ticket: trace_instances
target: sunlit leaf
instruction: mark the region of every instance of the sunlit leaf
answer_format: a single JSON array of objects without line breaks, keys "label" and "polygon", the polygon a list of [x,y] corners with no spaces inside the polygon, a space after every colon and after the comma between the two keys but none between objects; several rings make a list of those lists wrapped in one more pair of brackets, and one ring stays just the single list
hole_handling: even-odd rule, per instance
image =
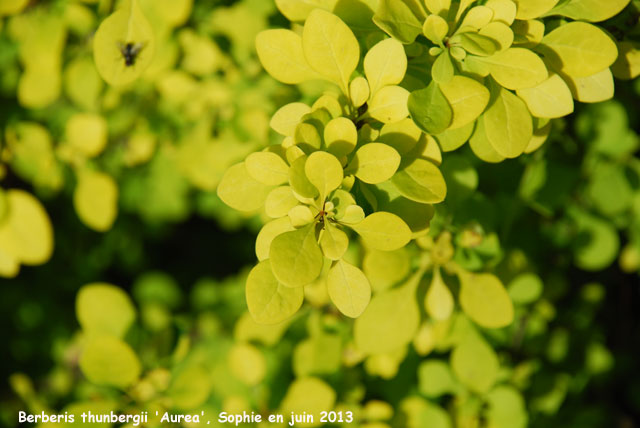
[{"label": "sunlit leaf", "polygon": [[497,328],[504,327],[512,323],[514,316],[514,309],[510,298],[506,290],[498,278],[492,274],[484,273],[479,274],[462,272],[460,275],[461,287],[459,298],[461,307],[469,317],[475,322],[484,327],[491,328]]},{"label": "sunlit leaf", "polygon": [[137,0],[130,0],[126,5],[107,17],[100,25],[93,39],[93,46],[94,60],[98,71],[105,81],[112,85],[124,85],[130,83],[139,77],[152,62],[155,50],[155,39],[152,28],[139,6]]},{"label": "sunlit leaf", "polygon": [[105,283],[94,283],[83,286],[78,293],[76,300],[76,314],[78,321],[84,332],[90,335],[103,335],[107,334],[122,338],[131,326],[136,317],[135,309],[129,297],[121,288]]},{"label": "sunlit leaf", "polygon": [[497,356],[491,347],[482,339],[478,335],[471,334],[460,344],[454,349],[451,355],[451,366],[456,377],[459,381],[472,391],[478,393],[483,394],[488,392],[496,381],[498,376],[499,364]]},{"label": "sunlit leaf", "polygon": [[338,17],[321,9],[315,9],[309,15],[304,26],[302,41],[304,55],[309,64],[316,72],[339,85],[345,94],[348,94],[348,86],[351,75],[359,62],[360,52],[358,43],[350,28]]},{"label": "sunlit leaf", "polygon": [[73,203],[78,216],[85,225],[95,230],[103,232],[109,230],[112,226],[118,211],[118,190],[117,185],[112,177],[104,173],[90,170],[80,171],[78,177],[78,183],[73,195]]},{"label": "sunlit leaf", "polygon": [[336,262],[329,272],[327,279],[327,286],[329,295],[332,301],[343,314],[352,318],[356,318],[361,315],[369,303],[371,295],[371,288],[368,280],[364,273],[356,267],[344,261],[341,260]]},{"label": "sunlit leaf", "polygon": [[301,287],[308,284],[312,281],[317,278],[321,271],[323,262],[323,256],[315,236],[315,225],[311,224],[297,230],[283,233],[274,238],[271,244],[270,251],[270,261],[274,276],[284,285],[288,287]]},{"label": "sunlit leaf", "polygon": [[366,183],[375,184],[385,181],[392,177],[400,164],[401,158],[397,151],[388,145],[380,143],[370,143],[362,146],[357,150],[348,169],[355,170],[355,176]]},{"label": "sunlit leaf", "polygon": [[85,347],[80,357],[79,366],[85,376],[93,383],[105,386],[111,386],[123,389],[129,386],[137,380],[141,371],[141,365],[136,355],[129,345],[117,338],[112,336],[100,336],[91,339]]},{"label": "sunlit leaf", "polygon": [[393,214],[385,212],[377,212],[367,216],[360,222],[350,227],[361,236],[366,245],[378,250],[385,251],[390,251],[395,250],[404,246],[410,241],[411,235],[411,231],[404,221],[397,216]]},{"label": "sunlit leaf", "polygon": [[367,53],[364,59],[364,67],[365,75],[368,81],[371,95],[375,95],[377,91],[385,86],[399,84],[404,77],[407,66],[407,60],[403,45],[395,39],[386,39],[373,46]]},{"label": "sunlit leaf", "polygon": [[252,269],[247,278],[246,287],[246,299],[250,314],[257,323],[262,324],[276,324],[281,322],[293,315],[301,307],[304,296],[302,287],[294,288],[286,287],[277,280],[273,274],[269,259],[261,262]]},{"label": "sunlit leaf", "polygon": [[602,71],[612,65],[617,57],[617,48],[613,40],[603,31],[594,25],[582,22],[572,22],[561,26],[546,35],[537,48],[545,57],[548,62],[558,71],[574,77],[587,77]]}]

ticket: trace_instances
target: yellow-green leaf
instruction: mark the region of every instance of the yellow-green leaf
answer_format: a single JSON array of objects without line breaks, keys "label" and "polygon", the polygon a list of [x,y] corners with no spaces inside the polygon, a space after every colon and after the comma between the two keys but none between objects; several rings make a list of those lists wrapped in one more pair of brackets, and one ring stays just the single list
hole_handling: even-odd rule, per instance
[{"label": "yellow-green leaf", "polygon": [[14,270],[17,274],[16,261],[30,266],[44,263],[50,258],[53,250],[53,230],[48,216],[41,203],[34,197],[25,191],[12,189],[6,192],[6,203],[9,210],[0,225],[0,252],[9,255],[13,262]]},{"label": "yellow-green leaf", "polygon": [[399,86],[384,86],[374,95],[369,104],[368,114],[373,118],[384,123],[390,123],[397,122],[407,117],[409,113],[407,106],[408,99],[410,94],[407,90]]},{"label": "yellow-green leaf", "polygon": [[[484,27],[479,31],[479,35],[487,37],[497,43],[498,47],[498,51],[503,51],[509,48],[513,44],[514,40],[514,32],[510,27],[503,23],[494,21]],[[512,2],[506,0],[509,4]]]},{"label": "yellow-green leaf", "polygon": [[270,248],[272,242],[274,238],[282,233],[295,230],[291,223],[289,217],[285,215],[264,225],[258,234],[255,245],[255,250],[257,258],[261,261],[269,258]]},{"label": "yellow-green leaf", "polygon": [[141,370],[141,365],[136,355],[129,345],[114,336],[99,336],[89,340],[82,353],[79,360],[79,367],[90,382],[103,386],[111,386],[123,389],[134,383],[139,377]]},{"label": "yellow-green leaf", "polygon": [[308,63],[303,52],[302,41],[301,37],[292,31],[283,29],[271,29],[260,32],[256,38],[256,50],[261,63],[267,72],[277,80],[289,84],[297,84],[306,81],[320,78],[320,75],[314,71]]},{"label": "yellow-green leaf", "polygon": [[265,358],[262,352],[256,347],[247,343],[237,343],[230,350],[227,358],[230,370],[233,375],[247,385],[254,386],[259,384],[264,378],[267,370]]},{"label": "yellow-green leaf", "polygon": [[570,89],[561,77],[556,74],[552,74],[547,80],[536,86],[531,88],[517,90],[517,94],[526,104],[529,110],[533,116],[543,118],[558,118],[568,115],[573,112],[574,107],[572,95]]},{"label": "yellow-green leaf", "polygon": [[468,334],[463,342],[458,345],[453,351],[451,355],[451,366],[455,375],[460,382],[472,391],[479,394],[484,394],[488,392],[495,383],[497,379],[500,366],[497,356],[491,347],[477,334]]},{"label": "yellow-green leaf", "polygon": [[302,287],[294,288],[287,287],[278,281],[273,274],[269,260],[264,260],[254,267],[248,275],[246,285],[246,298],[249,311],[254,320],[259,324],[277,324],[285,320],[297,312],[303,302],[304,294]]},{"label": "yellow-green leaf", "polygon": [[488,406],[487,416],[490,426],[498,428],[525,428],[529,425],[528,422],[529,418],[527,412],[525,401],[520,392],[515,387],[508,385],[499,385],[490,391],[487,396]]},{"label": "yellow-green leaf", "polygon": [[614,41],[601,29],[593,25],[582,22],[571,22],[557,28],[545,36],[537,48],[545,57],[546,61],[557,71],[575,77],[587,77],[602,71],[609,67],[615,62],[618,52]]},{"label": "yellow-green leaf", "polygon": [[512,0],[516,3],[517,9],[516,18],[519,20],[528,20],[536,18],[541,16],[553,8],[557,4],[559,0]]},{"label": "yellow-green leaf", "polygon": [[113,285],[102,283],[92,283],[82,287],[78,293],[76,300],[76,316],[81,327],[87,335],[103,335],[107,334],[122,338],[135,320],[136,314],[135,309],[128,295],[121,289]]},{"label": "yellow-green leaf", "polygon": [[306,104],[299,102],[293,102],[285,105],[275,112],[271,119],[270,124],[271,128],[282,135],[287,136],[293,136],[297,125],[300,123],[303,116],[311,112],[311,108]]},{"label": "yellow-green leaf", "polygon": [[452,40],[454,42],[459,42],[463,49],[471,54],[484,57],[492,55],[500,48],[499,43],[488,37],[479,33],[470,32],[466,32],[455,36]]},{"label": "yellow-green leaf", "polygon": [[428,10],[433,14],[442,16],[446,16],[446,14],[449,10],[451,6],[451,0],[425,0],[424,3]]},{"label": "yellow-green leaf", "polygon": [[514,158],[522,154],[531,139],[533,132],[532,118],[525,104],[522,100],[512,93],[503,88],[498,88],[494,99],[483,115],[485,132],[488,140],[497,153],[507,158]]},{"label": "yellow-green leaf", "polygon": [[392,182],[400,193],[405,197],[414,201],[429,204],[442,202],[446,198],[447,187],[441,172],[432,162],[423,159],[417,158],[408,165],[397,172],[392,178]]},{"label": "yellow-green leaf", "polygon": [[245,165],[247,172],[251,178],[269,186],[282,184],[288,182],[289,167],[283,159],[275,153],[266,151],[252,153],[245,159]]},{"label": "yellow-green leaf", "polygon": [[433,277],[425,298],[425,305],[427,313],[436,321],[440,321],[448,319],[452,314],[454,305],[453,296],[447,285],[443,280],[438,267],[434,271]]},{"label": "yellow-green leaf", "polygon": [[179,371],[171,378],[171,383],[167,391],[167,396],[171,399],[172,407],[186,410],[193,409],[201,405],[206,401],[210,394],[212,385],[211,378],[206,369],[199,365],[190,365]]},{"label": "yellow-green leaf", "polygon": [[401,0],[380,0],[375,14],[373,20],[376,25],[391,36],[404,44],[409,44],[415,41],[416,37],[422,32],[422,27],[421,23],[406,3]]},{"label": "yellow-green leaf", "polygon": [[347,234],[337,227],[332,224],[331,222],[325,221],[324,227],[320,239],[320,246],[325,257],[331,260],[340,260],[347,250],[348,249],[349,241]]},{"label": "yellow-green leaf", "polygon": [[495,22],[500,22],[506,24],[507,26],[511,25],[514,21],[516,16],[517,11],[517,7],[515,2],[511,0],[488,0],[485,4],[485,6],[490,8],[494,11],[492,21]]},{"label": "yellow-green leaf", "polygon": [[367,354],[382,354],[394,351],[411,342],[419,326],[420,320],[420,312],[416,297],[416,290],[423,274],[420,273],[409,279],[406,283],[399,287],[383,291],[374,296],[364,312],[354,323],[354,337],[357,348]]},{"label": "yellow-green leaf", "polygon": [[288,216],[290,220],[293,227],[299,228],[308,224],[314,221],[314,215],[309,206],[305,205],[297,205],[288,212]]},{"label": "yellow-green leaf", "polygon": [[380,183],[389,179],[394,175],[397,169],[400,164],[401,158],[397,151],[388,145],[374,142],[361,146],[356,152],[351,163],[348,168],[349,171],[353,170],[358,178],[364,182],[372,184]]},{"label": "yellow-green leaf", "polygon": [[[137,79],[152,62],[155,50],[155,39],[152,28],[147,19],[142,12],[136,0],[131,0],[104,20],[96,31],[93,41],[93,54],[97,70],[104,80],[113,85],[124,85]],[[126,61],[128,56],[131,56],[130,61]]]},{"label": "yellow-green leaf", "polygon": [[338,17],[322,9],[315,9],[309,15],[304,25],[302,41],[304,55],[311,67],[321,75],[340,86],[344,93],[348,95],[348,86],[351,75],[359,62],[360,52],[358,42],[350,28]]},{"label": "yellow-green leaf", "polygon": [[252,178],[247,171],[244,162],[232,166],[225,172],[217,189],[217,194],[224,203],[237,210],[249,212],[257,210],[262,207],[271,188]]},{"label": "yellow-green leaf", "polygon": [[354,107],[358,108],[362,106],[369,99],[370,95],[370,90],[369,85],[366,79],[362,76],[358,76],[350,82],[349,89],[349,95]]},{"label": "yellow-green leaf", "polygon": [[535,273],[523,273],[514,278],[508,285],[508,293],[513,302],[523,305],[535,302],[541,295],[544,287],[541,279]]},{"label": "yellow-green leaf", "polygon": [[570,88],[573,98],[578,101],[586,103],[595,103],[605,101],[614,97],[614,81],[612,73],[610,69],[606,69],[593,75],[585,77],[574,77],[567,75],[562,75],[564,80]]},{"label": "yellow-green leaf", "polygon": [[401,155],[406,154],[414,148],[422,136],[422,131],[409,117],[399,122],[384,125],[381,129],[378,138],[379,141],[392,147]]},{"label": "yellow-green leaf", "polygon": [[375,250],[367,250],[363,262],[363,270],[369,279],[374,290],[378,291],[389,288],[406,277],[410,269],[410,258],[405,247],[391,252]]},{"label": "yellow-green leaf", "polygon": [[17,14],[29,4],[29,0],[2,0],[0,3],[0,16],[5,16]]},{"label": "yellow-green leaf", "polygon": [[332,154],[337,157],[345,156],[352,152],[357,143],[358,136],[355,124],[347,118],[343,117],[338,117],[327,123],[324,129],[324,140],[328,151]]},{"label": "yellow-green leaf", "polygon": [[624,9],[629,4],[630,0],[609,0],[605,1],[595,0],[569,0],[553,10],[550,14],[565,16],[575,20],[594,22],[598,22],[606,20],[616,15]]},{"label": "yellow-green leaf", "polygon": [[310,283],[318,277],[322,269],[323,261],[323,256],[315,236],[315,224],[309,224],[303,228],[293,231],[283,233],[274,238],[271,244],[270,251],[270,261],[274,276],[279,282],[288,287],[301,287]]},{"label": "yellow-green leaf", "polygon": [[523,21],[517,20],[511,27],[514,33],[514,44],[526,48],[533,48],[541,42],[544,36],[545,26],[541,20],[532,20]]},{"label": "yellow-green leaf", "polygon": [[478,274],[472,273],[464,272],[459,275],[461,286],[459,298],[461,306],[464,311],[473,321],[482,326],[488,328],[498,328],[505,327],[513,322],[514,314],[513,304],[505,288],[499,279],[494,275],[487,273],[482,273]]},{"label": "yellow-green leaf", "polygon": [[297,379],[290,384],[286,394],[281,403],[281,412],[284,414],[292,414],[301,415],[303,414],[312,415],[314,422],[296,423],[296,426],[307,427],[318,427],[323,425],[320,421],[321,413],[327,409],[333,409],[336,401],[336,394],[330,386],[319,378],[308,377]]},{"label": "yellow-green leaf", "polygon": [[315,198],[318,194],[318,190],[309,180],[305,172],[305,167],[307,160],[307,156],[301,156],[291,163],[291,166],[289,170],[289,183],[294,192],[305,198]]},{"label": "yellow-green leaf", "polygon": [[475,129],[469,141],[470,148],[478,158],[486,162],[493,163],[497,163],[502,162],[506,158],[497,152],[489,141],[485,129],[485,117],[481,116],[476,123]]},{"label": "yellow-green leaf", "polygon": [[275,2],[277,7],[283,15],[293,22],[306,20],[311,11],[317,8],[321,8],[331,12],[338,0],[276,0]]},{"label": "yellow-green leaf", "polygon": [[381,211],[369,215],[360,222],[350,227],[361,236],[367,246],[382,251],[390,251],[398,249],[405,246],[411,240],[411,231],[404,221],[396,215],[386,212]]},{"label": "yellow-green leaf", "polygon": [[543,82],[548,76],[547,68],[541,58],[530,50],[522,48],[511,48],[486,58],[480,58],[482,62],[488,64],[491,75],[499,84],[508,89],[519,89],[533,87]]},{"label": "yellow-green leaf", "polygon": [[450,50],[445,50],[437,57],[433,64],[431,71],[431,75],[433,79],[433,83],[447,83],[451,81],[455,74],[455,69],[452,58],[450,54]]},{"label": "yellow-green leaf", "polygon": [[474,131],[475,123],[472,122],[460,128],[451,128],[441,133],[434,136],[440,147],[443,152],[448,152],[456,150],[467,142]]},{"label": "yellow-green leaf", "polygon": [[343,178],[343,168],[338,159],[334,155],[322,151],[318,151],[311,154],[307,159],[305,165],[305,174],[310,182],[318,189],[321,200],[324,200],[330,193],[341,185]]},{"label": "yellow-green leaf", "polygon": [[640,43],[637,42],[621,41],[617,43],[619,54],[616,62],[612,65],[611,70],[617,79],[628,80],[634,79],[640,75]]},{"label": "yellow-green leaf", "polygon": [[440,45],[447,34],[449,30],[449,28],[446,20],[440,16],[436,14],[430,14],[424,22],[422,30],[425,37],[426,37],[432,42],[437,45]]},{"label": "yellow-green leaf", "polygon": [[74,192],[73,201],[74,206],[80,220],[87,226],[97,231],[103,232],[111,229],[117,215],[118,209],[118,190],[117,185],[112,177],[104,173],[96,171],[85,170],[78,173],[78,183]]},{"label": "yellow-green leaf", "polygon": [[291,188],[288,186],[281,186],[272,190],[268,195],[265,202],[265,211],[268,216],[272,218],[279,218],[285,216],[294,207],[298,204],[298,201],[293,194]]},{"label": "yellow-green leaf", "polygon": [[390,38],[382,41],[373,46],[367,53],[364,59],[364,67],[365,75],[369,84],[370,91],[370,95],[374,96],[380,88],[390,85],[396,85],[400,83],[404,77],[407,67],[407,60],[403,45],[395,39]]},{"label": "yellow-green leaf", "polygon": [[490,96],[489,90],[482,84],[471,78],[463,76],[455,76],[448,83],[440,84],[440,88],[452,109],[453,113],[453,117],[448,129],[453,130],[461,128],[473,122],[485,109],[489,102]]},{"label": "yellow-green leaf", "polygon": [[[426,88],[415,91],[410,94],[408,101],[408,109],[415,124],[427,133],[436,134],[444,131],[452,124],[453,116],[453,109],[440,87],[434,79]],[[446,53],[441,55],[447,55]]]},{"label": "yellow-green leaf", "polygon": [[329,295],[332,301],[341,312],[348,317],[355,318],[359,317],[364,311],[369,303],[371,296],[371,288],[368,279],[360,269],[342,260],[338,260],[334,265],[329,272],[327,279],[327,287]]},{"label": "yellow-green leaf", "polygon": [[94,157],[101,153],[105,147],[107,142],[107,124],[105,119],[101,116],[90,113],[77,113],[70,117],[66,124],[65,131],[65,135],[69,144],[79,152],[88,157]]},{"label": "yellow-green leaf", "polygon": [[430,359],[422,362],[418,369],[418,382],[420,392],[429,397],[436,398],[447,393],[455,393],[457,385],[452,375],[449,365],[444,361],[436,359]]},{"label": "yellow-green leaf", "polygon": [[[462,21],[459,25],[459,33],[470,28],[477,30],[485,26],[490,22],[493,17],[493,10],[485,6],[474,6],[466,12]],[[467,4],[473,3],[473,1],[468,1]]]}]

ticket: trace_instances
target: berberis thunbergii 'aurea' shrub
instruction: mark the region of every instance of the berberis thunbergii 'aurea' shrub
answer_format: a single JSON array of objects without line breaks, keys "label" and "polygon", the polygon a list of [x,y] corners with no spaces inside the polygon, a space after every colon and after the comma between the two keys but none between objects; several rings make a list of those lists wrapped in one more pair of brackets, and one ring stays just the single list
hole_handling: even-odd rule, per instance
[{"label": "berberis thunbergii 'aurea' shrub", "polygon": [[[597,102],[613,96],[613,79],[610,67],[618,56],[615,42],[604,30],[591,23],[609,18],[624,8],[629,1],[617,1],[604,4],[583,1],[545,2],[499,0],[477,1],[424,1],[380,0],[375,11],[369,2],[361,3],[358,16],[349,13],[348,2],[318,2],[317,9],[298,1],[277,1],[282,12],[295,23],[291,29],[272,29],[261,32],[256,39],[257,53],[267,73],[287,85],[322,80],[335,85],[309,105],[298,101],[282,106],[271,119],[271,128],[281,135],[281,143],[252,154],[228,170],[216,191],[223,201],[237,210],[252,212],[263,210],[270,219],[261,230],[255,245],[259,263],[247,279],[246,293],[249,310],[258,322],[277,323],[297,312],[304,299],[304,287],[318,281],[326,285],[331,300],[344,315],[358,318],[370,303],[372,277],[358,267],[356,249],[350,252],[350,241],[358,234],[367,250],[392,252],[429,233],[435,206],[447,197],[447,184],[439,167],[445,157],[468,141],[474,154],[485,162],[498,162],[536,151],[545,141],[551,129],[550,119],[573,113],[574,101]],[[486,287],[466,287],[478,295],[466,297],[462,286],[461,303],[485,301],[500,321],[487,321],[486,326],[500,327],[512,322],[512,306],[498,278],[487,273],[473,279]],[[444,285],[436,268],[429,307],[453,305],[451,291]],[[458,265],[454,268],[464,285],[469,272]],[[428,257],[421,270],[434,265],[434,257]],[[419,275],[408,284],[418,285]]]}]

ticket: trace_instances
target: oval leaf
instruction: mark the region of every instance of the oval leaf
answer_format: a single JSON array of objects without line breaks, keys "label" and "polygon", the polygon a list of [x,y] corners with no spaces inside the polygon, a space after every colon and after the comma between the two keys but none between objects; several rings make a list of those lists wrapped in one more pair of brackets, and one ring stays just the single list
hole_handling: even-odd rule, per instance
[{"label": "oval leaf", "polygon": [[360,269],[344,261],[341,260],[336,262],[329,272],[327,279],[327,287],[329,295],[332,301],[344,315],[352,318],[356,318],[360,316],[366,308],[369,303],[371,296],[371,288],[368,279]]},{"label": "oval leaf", "polygon": [[248,174],[254,179],[265,185],[279,185],[288,182],[289,167],[283,159],[275,153],[266,151],[252,153],[245,159],[245,166]]},{"label": "oval leaf", "polygon": [[102,336],[91,339],[84,349],[80,357],[79,364],[80,368],[89,381],[102,386],[111,386],[124,389],[134,383],[139,377],[141,370],[141,365],[136,355],[129,345],[117,338],[112,336]]},{"label": "oval leaf", "polygon": [[348,95],[348,86],[351,75],[355,70],[360,58],[360,50],[358,42],[350,28],[338,17],[322,9],[315,9],[309,15],[304,26],[302,40],[304,55],[308,62],[315,71],[340,86],[344,93]]},{"label": "oval leaf", "polygon": [[411,240],[411,231],[404,221],[399,217],[393,214],[386,212],[376,212],[368,216],[363,220],[357,224],[351,226],[362,238],[368,247],[383,251],[392,251],[405,246]]},{"label": "oval leaf", "polygon": [[537,48],[544,56],[554,69],[574,77],[586,77],[602,71],[611,66],[617,58],[618,50],[613,40],[601,29],[593,25],[582,22],[571,22],[555,29],[545,36]]},{"label": "oval leaf", "polygon": [[483,116],[484,122],[484,129],[488,140],[497,153],[507,158],[514,158],[522,154],[533,136],[533,125],[531,116],[526,105],[522,100],[512,93],[502,88],[497,88],[498,92],[493,101]]},{"label": "oval leaf", "polygon": [[380,183],[389,179],[394,175],[397,169],[400,164],[401,158],[397,151],[388,145],[380,143],[370,143],[364,145],[357,150],[351,163],[348,169],[355,170],[355,174],[362,182],[373,184]]},{"label": "oval leaf", "polygon": [[514,316],[513,304],[506,290],[498,278],[492,274],[484,273],[479,274],[469,273],[460,274],[461,288],[459,297],[461,306],[464,311],[473,321],[482,326],[488,328],[499,328],[507,326],[512,323]]},{"label": "oval leaf", "polygon": [[442,202],[446,198],[447,188],[441,172],[434,164],[426,160],[418,158],[394,175],[391,180],[400,193],[407,198],[422,203],[430,204]]},{"label": "oval leaf", "polygon": [[76,314],[78,321],[84,332],[93,335],[101,335],[108,334],[122,338],[130,327],[135,319],[136,315],[135,309],[128,295],[121,289],[113,285],[102,283],[94,283],[83,286],[78,293],[76,301]]},{"label": "oval leaf", "polygon": [[270,260],[274,276],[284,285],[288,287],[301,287],[310,283],[318,277],[322,269],[323,261],[323,256],[315,236],[315,223],[314,223],[297,230],[283,233],[274,238],[271,244],[270,251]]},{"label": "oval leaf", "polygon": [[278,324],[296,313],[302,304],[304,296],[302,288],[292,288],[286,287],[277,280],[273,274],[269,259],[261,262],[252,269],[247,278],[246,287],[246,298],[249,311],[254,320],[259,324]]},{"label": "oval leaf", "polygon": [[407,60],[403,45],[396,40],[391,38],[382,41],[373,46],[367,53],[364,59],[364,67],[365,75],[368,81],[371,95],[375,95],[379,89],[385,86],[398,84],[403,80],[407,67]]},{"label": "oval leaf", "polygon": [[454,303],[453,297],[451,292],[442,278],[440,273],[440,269],[436,268],[434,271],[432,282],[427,292],[425,300],[425,304],[427,312],[433,319],[440,321],[448,319],[452,315]]},{"label": "oval leaf", "polygon": [[283,29],[271,29],[259,33],[256,39],[256,50],[261,63],[265,69],[272,77],[281,82],[289,84],[296,84],[309,80],[316,79],[320,77],[309,65],[304,55],[302,45],[302,40],[300,36],[292,31]]},{"label": "oval leaf", "polygon": [[114,179],[110,176],[101,172],[87,170],[79,173],[78,182],[77,186],[74,192],[73,201],[75,209],[81,221],[90,228],[102,232],[110,230],[117,216],[118,204],[118,189]]},{"label": "oval leaf", "polygon": [[155,46],[155,40],[151,26],[141,10],[136,0],[125,3],[129,6],[117,10],[103,21],[96,32],[93,41],[93,53],[97,71],[108,84],[115,85],[124,85],[137,79],[151,63],[154,56]]},{"label": "oval leaf", "polygon": [[224,203],[237,210],[249,212],[257,210],[262,207],[271,188],[251,177],[247,171],[244,162],[232,166],[226,171],[217,189],[217,194]]},{"label": "oval leaf", "polygon": [[428,87],[412,92],[408,99],[408,109],[413,120],[423,131],[432,134],[437,134],[443,132],[451,125],[453,117],[453,110],[447,99],[436,82],[432,81]]},{"label": "oval leaf", "polygon": [[338,159],[334,155],[322,151],[318,151],[311,154],[307,159],[305,165],[305,174],[308,179],[319,191],[321,200],[324,201],[328,194],[340,186],[343,179],[343,168]]}]

